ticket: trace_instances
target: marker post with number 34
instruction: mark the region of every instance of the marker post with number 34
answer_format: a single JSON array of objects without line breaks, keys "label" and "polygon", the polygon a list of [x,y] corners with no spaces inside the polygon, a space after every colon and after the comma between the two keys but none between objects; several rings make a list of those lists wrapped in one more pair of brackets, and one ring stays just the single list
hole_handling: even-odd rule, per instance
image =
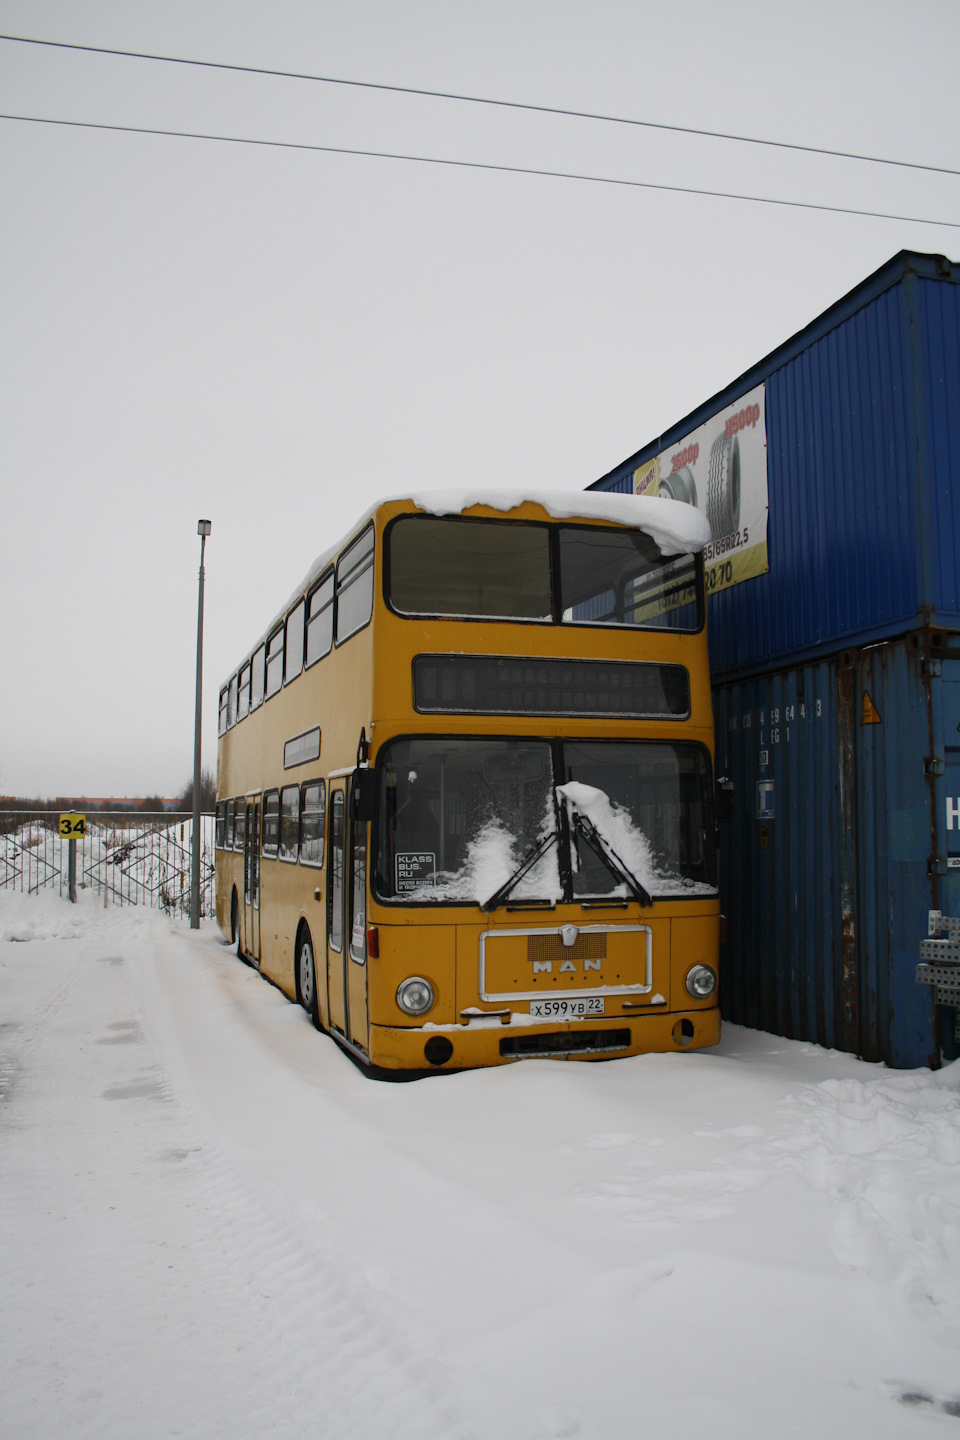
[{"label": "marker post with number 34", "polygon": [[76,903],[76,845],[77,837],[83,838],[86,831],[86,818],[84,814],[73,812],[62,812],[59,817],[59,833],[62,838],[67,838],[69,843],[68,862],[68,887],[69,899],[71,903]]}]

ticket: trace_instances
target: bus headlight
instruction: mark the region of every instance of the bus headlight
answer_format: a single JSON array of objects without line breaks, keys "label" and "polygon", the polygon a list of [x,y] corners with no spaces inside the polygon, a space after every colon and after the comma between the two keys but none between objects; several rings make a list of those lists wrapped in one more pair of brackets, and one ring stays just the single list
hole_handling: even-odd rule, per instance
[{"label": "bus headlight", "polygon": [[433,1006],[435,999],[433,988],[428,981],[415,975],[404,980],[398,988],[396,997],[399,1007],[407,1014],[416,1016],[424,1014]]},{"label": "bus headlight", "polygon": [[687,973],[685,981],[686,988],[691,997],[698,1000],[709,998],[716,991],[718,980],[717,973],[711,966],[699,964],[692,967]]}]

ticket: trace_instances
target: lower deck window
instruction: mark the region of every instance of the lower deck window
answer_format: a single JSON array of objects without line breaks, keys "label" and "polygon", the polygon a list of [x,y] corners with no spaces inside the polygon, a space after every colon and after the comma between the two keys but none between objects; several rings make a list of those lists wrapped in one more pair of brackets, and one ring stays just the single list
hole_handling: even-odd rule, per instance
[{"label": "lower deck window", "polygon": [[265,857],[273,858],[277,856],[279,845],[280,819],[280,796],[278,790],[264,792],[262,804],[262,852]]},{"label": "lower deck window", "polygon": [[325,789],[323,780],[304,785],[302,793],[302,803],[300,823],[300,858],[303,865],[319,866],[323,864],[324,848]]},{"label": "lower deck window", "polygon": [[295,862],[298,856],[300,817],[299,811],[300,803],[300,791],[298,786],[289,786],[282,789],[279,846],[279,859],[289,862]]}]

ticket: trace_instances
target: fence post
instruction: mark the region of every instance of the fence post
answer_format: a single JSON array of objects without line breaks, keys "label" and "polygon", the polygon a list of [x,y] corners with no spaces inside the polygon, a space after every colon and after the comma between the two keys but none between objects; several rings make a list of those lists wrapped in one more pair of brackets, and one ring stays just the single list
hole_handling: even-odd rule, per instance
[{"label": "fence post", "polygon": [[76,839],[71,837],[68,842],[68,889],[69,899],[71,903],[76,903],[77,896],[76,889]]}]

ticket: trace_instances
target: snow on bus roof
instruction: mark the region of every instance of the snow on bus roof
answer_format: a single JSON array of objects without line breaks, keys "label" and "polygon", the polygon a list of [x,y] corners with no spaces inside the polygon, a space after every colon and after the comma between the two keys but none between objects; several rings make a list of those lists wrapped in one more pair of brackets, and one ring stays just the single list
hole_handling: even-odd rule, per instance
[{"label": "snow on bus roof", "polygon": [[665,555],[699,551],[711,538],[709,523],[701,512],[689,504],[666,498],[593,491],[548,490],[531,492],[508,489],[451,489],[414,493],[410,498],[420,508],[434,515],[458,514],[478,504],[505,512],[526,503],[537,503],[556,519],[579,518],[608,521],[642,530],[653,538]]},{"label": "snow on bus roof", "polygon": [[[290,610],[383,504],[400,501],[411,503],[426,513],[438,516],[457,515],[477,505],[507,513],[526,503],[539,504],[553,519],[575,519],[602,520],[642,530],[655,541],[664,555],[698,552],[712,538],[707,518],[692,505],[665,497],[637,496],[611,492],[563,490],[526,491],[521,489],[479,488],[428,490],[383,497],[368,509],[344,537],[316,558],[300,585],[295,589],[250,650],[242,663],[274,632]],[[223,684],[228,684],[237,672],[235,668]]]}]

